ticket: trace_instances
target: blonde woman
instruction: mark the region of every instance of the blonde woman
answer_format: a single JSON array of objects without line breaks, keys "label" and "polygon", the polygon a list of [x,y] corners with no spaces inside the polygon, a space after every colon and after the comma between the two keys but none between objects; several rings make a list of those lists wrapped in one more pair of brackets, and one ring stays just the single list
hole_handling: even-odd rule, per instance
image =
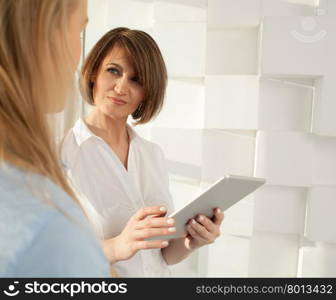
[{"label": "blonde woman", "polygon": [[117,28],[105,34],[92,49],[85,62],[82,71],[82,92],[88,103],[92,105],[92,109],[85,119],[78,120],[65,139],[63,144],[62,157],[73,185],[78,192],[83,206],[97,233],[102,240],[104,250],[110,262],[121,277],[161,277],[170,275],[167,265],[178,263],[199,247],[212,243],[219,235],[219,229],[224,215],[215,209],[213,220],[201,215],[195,220],[190,220],[187,237],[171,240],[164,239],[148,242],[147,238],[163,235],[169,235],[174,232],[174,220],[164,216],[172,211],[173,207],[168,184],[168,176],[162,151],[158,146],[140,137],[126,122],[131,116],[137,125],[147,123],[159,113],[163,103],[167,79],[166,67],[159,49],[154,40],[145,32],[123,28]]},{"label": "blonde woman", "polygon": [[64,178],[47,123],[46,114],[61,111],[64,105],[81,52],[80,33],[87,23],[87,4],[85,0],[59,0],[55,1],[35,0],[0,0],[0,221],[0,277],[109,277],[108,264],[99,243],[91,231],[86,219],[71,189]]}]

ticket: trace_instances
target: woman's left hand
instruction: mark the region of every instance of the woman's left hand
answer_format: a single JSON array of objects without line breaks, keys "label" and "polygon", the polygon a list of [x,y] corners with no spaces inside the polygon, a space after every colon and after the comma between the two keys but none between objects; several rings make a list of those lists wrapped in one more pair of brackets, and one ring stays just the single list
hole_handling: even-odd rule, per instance
[{"label": "woman's left hand", "polygon": [[185,245],[187,249],[192,250],[196,249],[205,245],[213,243],[220,235],[220,226],[224,218],[224,215],[218,207],[214,211],[214,215],[212,220],[207,217],[203,215],[199,215],[194,219],[189,220],[187,227],[188,236],[185,239]]}]

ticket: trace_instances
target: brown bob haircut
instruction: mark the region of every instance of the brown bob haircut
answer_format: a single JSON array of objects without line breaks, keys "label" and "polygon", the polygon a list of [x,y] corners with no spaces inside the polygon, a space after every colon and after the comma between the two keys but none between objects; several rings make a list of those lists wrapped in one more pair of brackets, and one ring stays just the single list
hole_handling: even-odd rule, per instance
[{"label": "brown bob haircut", "polygon": [[158,46],[151,36],[144,32],[139,30],[133,30],[124,27],[120,27],[109,31],[98,41],[90,52],[85,61],[81,73],[80,85],[82,95],[89,104],[94,105],[93,92],[94,80],[99,70],[104,59],[112,50],[115,45],[125,50],[139,80],[140,85],[144,88],[144,98],[142,104],[131,114],[135,121],[135,125],[147,123],[155,117],[160,111],[163,105],[164,98],[167,82],[167,73],[165,64],[162,55]]}]

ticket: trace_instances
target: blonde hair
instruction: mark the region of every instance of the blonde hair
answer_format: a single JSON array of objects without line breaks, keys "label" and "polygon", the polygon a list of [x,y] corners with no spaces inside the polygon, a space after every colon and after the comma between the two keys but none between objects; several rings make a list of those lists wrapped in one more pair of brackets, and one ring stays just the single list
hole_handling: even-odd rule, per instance
[{"label": "blonde hair", "polygon": [[130,29],[124,27],[120,27],[109,31],[99,40],[91,50],[82,67],[80,84],[82,95],[89,104],[94,105],[93,92],[93,88],[95,79],[103,61],[107,55],[111,52],[114,46],[118,46],[124,49],[128,55],[128,59],[132,63],[140,83],[144,89],[145,93],[144,99],[136,110],[132,114],[133,119],[136,120],[135,125],[147,123],[155,117],[162,109],[167,82],[167,73],[165,64],[162,55],[158,46],[152,37],[143,31]]},{"label": "blonde hair", "polygon": [[50,108],[64,99],[71,87],[74,69],[70,68],[74,63],[69,50],[66,34],[68,27],[69,16],[78,5],[78,0],[59,0],[55,1],[35,0],[0,0],[0,161],[8,162],[19,168],[40,174],[47,177],[59,186],[76,201],[76,197],[68,184],[61,167],[50,127],[48,123],[46,113]]}]

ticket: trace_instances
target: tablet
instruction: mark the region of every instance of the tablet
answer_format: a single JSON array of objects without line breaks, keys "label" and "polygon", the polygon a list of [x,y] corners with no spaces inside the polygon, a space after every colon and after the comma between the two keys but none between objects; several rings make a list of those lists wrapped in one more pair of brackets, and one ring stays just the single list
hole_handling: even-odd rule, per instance
[{"label": "tablet", "polygon": [[222,212],[232,206],[239,201],[243,199],[248,195],[264,184],[266,180],[262,178],[232,175],[227,175],[214,183],[193,200],[183,207],[168,216],[175,219],[176,232],[173,235],[157,236],[146,240],[166,240],[181,237],[187,235],[186,224],[190,219],[195,217],[199,214],[203,214],[211,218],[213,217],[213,209],[219,207]]}]

